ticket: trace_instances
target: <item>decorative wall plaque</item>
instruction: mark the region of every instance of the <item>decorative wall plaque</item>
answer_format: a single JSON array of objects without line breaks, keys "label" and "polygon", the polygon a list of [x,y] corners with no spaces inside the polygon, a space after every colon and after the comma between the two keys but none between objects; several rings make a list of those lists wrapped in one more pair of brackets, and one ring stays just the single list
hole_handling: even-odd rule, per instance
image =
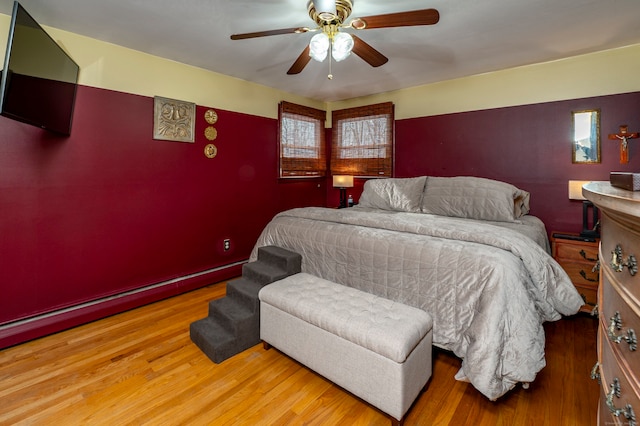
[{"label": "decorative wall plaque", "polygon": [[196,104],[172,99],[155,96],[154,99],[154,121],[153,138],[159,140],[165,140],[185,142],[194,142],[195,130],[195,114]]},{"label": "decorative wall plaque", "polygon": [[214,158],[217,154],[217,148],[216,146],[212,144],[207,144],[204,149],[204,153],[207,158]]},{"label": "decorative wall plaque", "polygon": [[214,110],[210,109],[206,111],[204,116],[205,120],[207,123],[212,125],[216,123],[218,119],[217,113]]},{"label": "decorative wall plaque", "polygon": [[217,131],[214,127],[210,126],[206,128],[204,132],[206,138],[211,141],[215,140],[217,137]]}]

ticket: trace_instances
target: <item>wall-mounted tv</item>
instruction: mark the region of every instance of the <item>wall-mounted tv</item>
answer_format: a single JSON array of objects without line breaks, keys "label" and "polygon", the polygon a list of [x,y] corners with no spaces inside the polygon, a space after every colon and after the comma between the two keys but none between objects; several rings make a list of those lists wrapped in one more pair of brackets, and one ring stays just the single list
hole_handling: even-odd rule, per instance
[{"label": "wall-mounted tv", "polygon": [[7,47],[0,85],[0,114],[4,116],[64,135],[70,135],[76,94],[79,67],[67,54],[44,30],[16,0],[13,9]]}]

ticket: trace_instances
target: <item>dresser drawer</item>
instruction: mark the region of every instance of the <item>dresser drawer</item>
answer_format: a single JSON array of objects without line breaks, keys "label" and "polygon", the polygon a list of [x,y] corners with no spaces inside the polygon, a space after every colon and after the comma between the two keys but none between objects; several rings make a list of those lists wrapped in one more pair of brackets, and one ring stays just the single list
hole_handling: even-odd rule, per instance
[{"label": "dresser drawer", "polygon": [[581,309],[582,312],[591,313],[596,304],[598,284],[599,284],[599,271],[595,269],[598,259],[599,240],[591,241],[585,241],[578,239],[567,238],[566,236],[571,234],[561,234],[553,232],[551,238],[552,250],[552,254],[555,259],[565,271],[585,302]]},{"label": "dresser drawer", "polygon": [[[630,304],[628,299],[616,291],[615,284],[612,285],[611,280],[610,273],[608,270],[603,273],[601,291],[601,301],[599,305],[600,319],[601,327],[604,331],[604,338],[609,342],[617,356],[624,361],[624,365],[632,371],[640,371],[640,352],[637,341],[640,330],[640,319],[637,305]],[[609,337],[609,330],[613,330],[614,339],[618,336],[622,336],[619,343],[613,343]],[[635,350],[632,350],[632,339],[636,339]],[[640,382],[638,382],[636,387],[640,388]]]},{"label": "dresser drawer", "polygon": [[[633,300],[635,304],[640,305],[640,273],[636,272],[632,274],[634,268],[633,263],[634,258],[636,263],[640,255],[640,235],[635,231],[628,228],[624,228],[604,213],[602,216],[602,228],[607,237],[602,243],[601,250],[601,270],[605,269],[610,272],[613,281],[616,281],[623,289],[622,291],[626,294]],[[618,255],[614,255],[618,249]]]},{"label": "dresser drawer", "polygon": [[598,421],[597,426],[625,426],[620,418],[612,416],[612,415],[606,403],[606,393],[601,388],[600,394],[598,412]]},{"label": "dresser drawer", "polygon": [[598,289],[597,286],[585,286],[576,284],[575,286],[577,290],[583,299],[585,303],[581,311],[588,312],[590,313],[595,307],[597,304],[597,293]]},{"label": "dresser drawer", "polygon": [[[599,344],[598,346],[599,352],[598,356],[600,364],[600,377],[602,388],[601,398],[605,400],[605,407],[600,407],[601,413],[601,418],[606,418],[606,413],[611,412],[611,408],[624,410],[629,405],[634,413],[640,413],[640,399],[638,395],[638,390],[630,381],[629,372],[621,369],[622,361],[617,357],[609,344],[606,334],[606,331],[601,328],[599,330]],[[623,413],[618,418],[624,425],[628,424]],[[615,387],[620,392],[616,395],[611,392]],[[607,395],[612,402],[606,405]],[[601,411],[606,408],[606,412]],[[612,422],[607,424],[616,424]]]},{"label": "dresser drawer", "polygon": [[557,239],[555,241],[555,254],[556,258],[561,259],[574,260],[578,261],[595,263],[598,259],[598,248],[597,243],[569,242]]},{"label": "dresser drawer", "polygon": [[599,271],[593,271],[596,262],[591,263],[575,262],[570,262],[563,259],[558,259],[558,262],[567,273],[575,286],[593,287],[594,290],[597,289],[599,278]]}]

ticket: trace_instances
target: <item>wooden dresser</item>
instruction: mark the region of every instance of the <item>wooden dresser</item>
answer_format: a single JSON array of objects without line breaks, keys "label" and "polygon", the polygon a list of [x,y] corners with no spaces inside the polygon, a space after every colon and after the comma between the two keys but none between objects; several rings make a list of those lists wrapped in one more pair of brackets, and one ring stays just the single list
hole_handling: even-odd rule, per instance
[{"label": "wooden dresser", "polygon": [[607,182],[592,182],[583,186],[583,194],[599,208],[601,213],[600,282],[598,293],[599,324],[598,337],[598,360],[591,375],[601,383],[601,390],[598,419],[600,425],[637,425],[640,418],[640,395],[640,353],[637,349],[637,339],[636,332],[640,332],[640,274],[638,270],[637,260],[640,256],[640,192],[632,192],[613,187]]},{"label": "wooden dresser", "polygon": [[554,258],[563,268],[569,276],[572,282],[581,295],[585,302],[581,309],[582,312],[592,313],[597,303],[597,293],[599,281],[598,264],[598,259],[599,239],[592,241],[588,241],[578,238],[578,235],[568,234],[562,234],[554,232],[551,237],[552,254]]}]

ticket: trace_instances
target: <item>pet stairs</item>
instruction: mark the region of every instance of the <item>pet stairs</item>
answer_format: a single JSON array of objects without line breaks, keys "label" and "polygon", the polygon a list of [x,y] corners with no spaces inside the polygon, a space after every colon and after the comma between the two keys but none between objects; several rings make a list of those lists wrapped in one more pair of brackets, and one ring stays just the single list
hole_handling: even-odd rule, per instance
[{"label": "pet stairs", "polygon": [[190,324],[190,338],[213,362],[219,363],[259,343],[260,339],[259,333],[260,317],[258,293],[263,286],[297,273],[301,272],[301,255],[276,246],[266,246],[258,248],[258,257],[256,261],[244,264],[242,268],[242,277],[227,283],[226,296],[209,302],[209,313],[207,317]]}]

